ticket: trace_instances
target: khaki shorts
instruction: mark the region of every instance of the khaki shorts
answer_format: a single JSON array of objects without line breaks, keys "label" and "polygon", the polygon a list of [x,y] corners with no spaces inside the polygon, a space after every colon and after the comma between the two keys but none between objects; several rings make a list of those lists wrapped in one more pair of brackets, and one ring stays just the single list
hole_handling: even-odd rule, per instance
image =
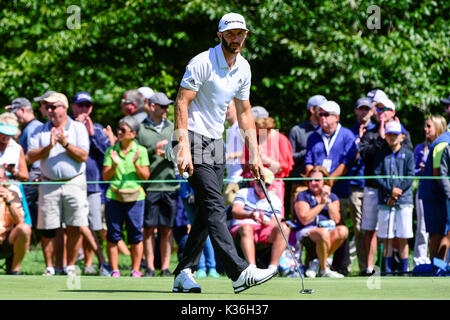
[{"label": "khaki shorts", "polygon": [[39,205],[37,229],[42,229],[47,230],[60,228],[63,222],[69,226],[88,226],[88,222],[89,206],[87,198],[87,186],[85,174],[82,174],[70,180],[59,184],[43,184],[39,185]]}]

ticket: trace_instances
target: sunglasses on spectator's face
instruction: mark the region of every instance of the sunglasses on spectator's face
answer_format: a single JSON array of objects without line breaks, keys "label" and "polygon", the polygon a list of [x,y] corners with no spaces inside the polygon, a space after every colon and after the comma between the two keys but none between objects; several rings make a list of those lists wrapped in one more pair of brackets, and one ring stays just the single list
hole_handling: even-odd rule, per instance
[{"label": "sunglasses on spectator's face", "polygon": [[132,104],[134,101],[126,99],[122,99],[121,102],[121,104]]},{"label": "sunglasses on spectator's face", "polygon": [[157,105],[161,108],[164,109],[168,109],[169,107],[169,105]]},{"label": "sunglasses on spectator's face", "polygon": [[63,105],[47,105],[49,104],[45,105],[45,109],[48,110],[52,109],[51,110],[53,111],[59,107],[63,107]]},{"label": "sunglasses on spectator's face", "polygon": [[131,130],[126,129],[128,128],[123,127],[119,127],[117,130],[118,133],[122,132],[123,133],[131,132]]},{"label": "sunglasses on spectator's face", "polygon": [[88,102],[81,102],[83,103],[79,103],[78,106],[81,107],[87,107],[88,108],[92,105]]},{"label": "sunglasses on spectator's face", "polygon": [[323,113],[319,113],[319,117],[329,117],[331,114],[327,112],[321,112]]},{"label": "sunglasses on spectator's face", "polygon": [[386,107],[380,108],[376,107],[378,108],[376,108],[377,112],[384,112],[391,111],[391,109]]}]

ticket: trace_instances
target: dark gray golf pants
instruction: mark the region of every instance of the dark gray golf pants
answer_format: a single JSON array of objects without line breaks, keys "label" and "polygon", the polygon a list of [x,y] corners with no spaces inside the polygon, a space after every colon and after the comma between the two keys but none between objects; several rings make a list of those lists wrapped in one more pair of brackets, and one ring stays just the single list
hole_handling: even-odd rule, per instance
[{"label": "dark gray golf pants", "polygon": [[221,263],[228,277],[234,281],[238,278],[241,272],[248,267],[248,263],[238,255],[234,242],[227,226],[227,222],[225,202],[222,193],[222,186],[225,170],[223,141],[220,139],[212,140],[189,132],[194,165],[194,173],[189,179],[190,184],[194,190],[195,201],[195,205],[199,208],[198,213],[191,228],[182,257],[174,273],[176,276],[182,269],[189,268],[196,270],[206,239],[209,234],[215,253]]}]

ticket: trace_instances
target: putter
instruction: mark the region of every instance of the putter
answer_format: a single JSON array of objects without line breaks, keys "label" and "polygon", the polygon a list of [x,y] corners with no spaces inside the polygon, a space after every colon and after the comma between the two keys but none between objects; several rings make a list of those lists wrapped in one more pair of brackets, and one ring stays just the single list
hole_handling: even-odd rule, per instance
[{"label": "putter", "polygon": [[286,242],[287,247],[293,260],[294,260],[297,271],[300,274],[302,283],[302,288],[299,292],[303,294],[310,294],[314,293],[314,289],[305,289],[304,284],[304,277],[301,271],[297,261],[292,251],[288,241],[280,223],[280,222],[274,210],[269,196],[267,190],[266,190],[264,181],[260,178],[259,177],[258,181],[270,206],[273,214],[274,215],[280,230]]}]

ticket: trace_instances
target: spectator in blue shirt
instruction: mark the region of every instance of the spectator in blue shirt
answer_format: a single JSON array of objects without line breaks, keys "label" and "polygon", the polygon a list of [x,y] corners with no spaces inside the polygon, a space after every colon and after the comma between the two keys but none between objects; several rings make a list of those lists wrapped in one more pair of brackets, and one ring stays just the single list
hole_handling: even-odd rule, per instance
[{"label": "spectator in blue shirt", "polygon": [[[367,268],[366,259],[364,244],[364,235],[361,229],[362,212],[364,193],[365,179],[355,179],[349,180],[350,187],[349,208],[350,216],[352,220],[355,244],[359,267],[362,275]],[[364,176],[364,168],[365,166],[359,152],[359,146],[360,140],[365,133],[375,130],[376,125],[370,121],[374,111],[371,99],[364,97],[357,100],[354,111],[356,116],[356,123],[349,129],[355,134],[355,142],[357,149],[356,161],[349,171],[349,176]]]},{"label": "spectator in blue shirt", "polygon": [[[340,111],[339,105],[333,101],[327,101],[319,106],[320,128],[316,131],[308,138],[307,151],[305,159],[306,170],[307,174],[311,168],[316,165],[321,165],[329,172],[331,177],[337,177],[346,176],[350,168],[352,167],[356,157],[356,151],[355,136],[349,129],[345,128],[339,123]],[[350,185],[348,180],[342,179],[335,183],[332,190],[339,198],[341,206],[341,212],[342,218],[341,223],[345,224],[348,205],[348,198],[350,194]],[[332,269],[347,276],[349,263],[348,241],[345,241],[340,249],[338,249],[334,255]]]},{"label": "spectator in blue shirt", "polygon": [[[109,140],[103,131],[102,125],[93,122],[90,116],[93,110],[93,104],[91,96],[88,92],[80,91],[73,98],[73,102],[71,106],[73,114],[75,120],[85,124],[88,132],[90,145],[88,157],[86,161],[86,177],[87,181],[98,181],[102,180],[103,161],[106,150],[110,145]],[[81,231],[83,235],[83,246],[85,259],[84,274],[96,274],[96,271],[92,265],[94,251],[100,263],[99,270],[99,274],[105,276],[109,274],[109,267],[107,263],[97,237],[96,232],[100,232],[103,228],[102,217],[102,194],[104,190],[99,183],[88,183],[87,188],[89,207],[89,227],[81,227]]]}]

